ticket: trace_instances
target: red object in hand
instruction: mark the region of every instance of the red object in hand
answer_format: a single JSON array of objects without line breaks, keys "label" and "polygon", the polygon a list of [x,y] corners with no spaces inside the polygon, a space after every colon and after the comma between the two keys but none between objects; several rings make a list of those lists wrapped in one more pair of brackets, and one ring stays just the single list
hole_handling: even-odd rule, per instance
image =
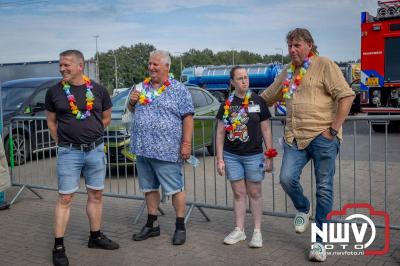
[{"label": "red object in hand", "polygon": [[271,148],[267,150],[264,154],[265,156],[269,158],[273,158],[277,156],[278,154],[277,150],[273,148]]}]

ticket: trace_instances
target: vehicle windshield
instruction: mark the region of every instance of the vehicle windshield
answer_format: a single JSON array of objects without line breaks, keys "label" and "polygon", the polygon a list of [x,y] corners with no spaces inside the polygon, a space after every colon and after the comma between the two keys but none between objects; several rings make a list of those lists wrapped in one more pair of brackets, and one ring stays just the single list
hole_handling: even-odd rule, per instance
[{"label": "vehicle windshield", "polygon": [[126,90],[111,98],[112,104],[113,105],[112,110],[115,111],[123,111],[125,107],[126,98],[128,95],[130,90]]},{"label": "vehicle windshield", "polygon": [[26,87],[20,88],[22,87],[2,87],[2,92],[1,90],[2,98],[2,106],[4,111],[14,111],[20,108],[21,108],[22,104],[34,93],[35,89],[35,88]]}]

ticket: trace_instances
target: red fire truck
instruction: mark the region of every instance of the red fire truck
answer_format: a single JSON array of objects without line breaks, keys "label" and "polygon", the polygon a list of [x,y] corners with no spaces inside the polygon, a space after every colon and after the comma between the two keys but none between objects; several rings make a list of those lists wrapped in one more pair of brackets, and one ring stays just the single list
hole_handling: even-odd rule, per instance
[{"label": "red fire truck", "polygon": [[[361,65],[360,92],[361,111],[370,114],[395,114],[400,115],[400,0],[395,1],[378,1],[377,15],[373,16],[366,12],[361,12]],[[382,125],[375,125],[373,129],[377,130],[382,129]]]}]

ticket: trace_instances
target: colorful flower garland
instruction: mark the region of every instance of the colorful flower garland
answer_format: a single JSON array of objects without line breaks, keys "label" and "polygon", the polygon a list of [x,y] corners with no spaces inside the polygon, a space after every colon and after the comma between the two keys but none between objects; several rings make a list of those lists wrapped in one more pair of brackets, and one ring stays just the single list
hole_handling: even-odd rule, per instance
[{"label": "colorful flower garland", "polygon": [[90,80],[87,76],[84,75],[83,78],[86,88],[86,112],[84,113],[79,110],[76,104],[76,100],[73,94],[71,94],[70,90],[70,86],[67,81],[62,80],[63,89],[67,97],[72,114],[75,115],[77,120],[83,120],[90,116],[92,112],[89,112],[93,109],[94,101],[94,96],[91,90],[93,87]]},{"label": "colorful flower garland", "polygon": [[251,93],[250,89],[248,89],[245,96],[240,109],[236,117],[232,118],[229,119],[229,112],[234,96],[234,91],[230,94],[229,98],[225,101],[224,110],[223,120],[224,122],[224,127],[227,132],[232,131],[236,129],[236,127],[242,124],[242,119],[243,115],[247,112],[250,96],[251,98]]},{"label": "colorful flower garland", "polygon": [[[283,84],[282,92],[283,94],[283,98],[288,99],[292,99],[292,98],[301,82],[302,79],[306,73],[311,63],[311,60],[314,55],[311,51],[306,59],[303,63],[299,71],[299,73],[295,78],[293,82],[290,87],[290,83],[294,75],[294,74],[296,67],[292,62],[291,65],[287,71],[287,76],[285,80],[282,84]],[[286,108],[284,107],[285,103],[285,101],[280,101],[277,103],[277,107],[281,112],[286,112]]]},{"label": "colorful flower garland", "polygon": [[146,105],[151,103],[152,102],[163,93],[166,89],[168,87],[171,85],[171,81],[169,79],[165,80],[160,88],[150,91],[151,77],[147,78],[143,81],[143,89],[139,97],[139,103],[143,105]]}]

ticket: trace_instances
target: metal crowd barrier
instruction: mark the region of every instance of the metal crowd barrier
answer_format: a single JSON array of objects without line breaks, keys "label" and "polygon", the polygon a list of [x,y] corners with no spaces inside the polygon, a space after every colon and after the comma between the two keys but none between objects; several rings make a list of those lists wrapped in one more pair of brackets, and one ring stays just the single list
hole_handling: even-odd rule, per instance
[{"label": "metal crowd barrier", "polygon": [[[400,116],[352,116],[346,120],[344,128],[344,138],[337,160],[334,181],[334,210],[339,210],[347,203],[370,203],[374,208],[388,212],[391,218],[390,228],[400,230],[400,212],[398,201],[400,182],[399,174],[400,170],[399,156],[400,142],[400,133],[389,133],[389,122],[400,121]],[[57,190],[56,159],[56,146],[50,136],[44,117],[15,117],[8,128],[8,134],[4,134],[6,150],[10,158],[12,181],[13,185],[22,187],[11,202],[12,205],[23,190],[27,188],[40,197],[40,195],[35,189]],[[229,182],[224,177],[217,175],[216,164],[215,149],[214,145],[216,122],[214,117],[195,117],[195,126],[193,140],[193,155],[200,160],[200,166],[194,167],[185,162],[184,167],[185,190],[187,194],[188,208],[186,222],[196,207],[204,217],[209,220],[203,208],[233,210],[233,197]],[[135,156],[129,153],[129,125],[123,124],[121,120],[114,119],[104,135],[105,150],[107,158],[107,171],[104,196],[143,200],[143,194],[140,192],[135,164]],[[274,146],[278,149],[279,155],[274,160],[275,172],[266,174],[263,184],[263,213],[267,215],[286,217],[294,217],[295,209],[279,184],[279,173],[283,150],[279,143],[279,139],[283,134],[283,118],[276,117],[271,119]],[[311,200],[313,211],[315,207],[315,185],[312,162],[303,169],[301,180],[305,193]],[[384,133],[373,133],[372,127],[378,125],[384,129]],[[136,223],[145,207],[144,202],[135,220]],[[77,193],[85,193],[84,180],[81,180],[81,190]]]}]

